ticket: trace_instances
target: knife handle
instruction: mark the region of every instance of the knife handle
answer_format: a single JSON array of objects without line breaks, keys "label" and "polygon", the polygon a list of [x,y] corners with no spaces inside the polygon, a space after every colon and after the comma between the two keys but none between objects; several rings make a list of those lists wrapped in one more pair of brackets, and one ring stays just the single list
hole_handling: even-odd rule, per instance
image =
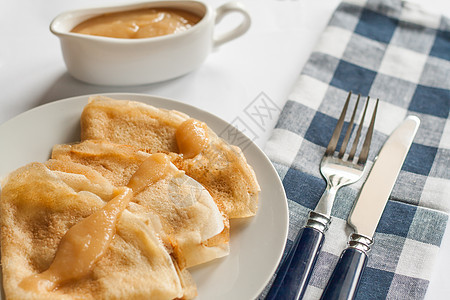
[{"label": "knife handle", "polygon": [[354,299],[359,285],[359,281],[367,263],[367,254],[370,250],[374,240],[370,237],[356,233],[352,233],[348,244],[349,246],[343,251],[339,260],[328,282],[326,287],[321,296],[321,300],[333,300]]},{"label": "knife handle", "polygon": [[304,227],[298,235],[292,246],[290,251],[280,267],[276,277],[265,299],[267,300],[284,299],[282,300],[298,299],[302,298],[307,286],[313,269],[324,240],[324,233],[314,228],[308,227]]},{"label": "knife handle", "polygon": [[333,300],[354,299],[358,288],[360,278],[367,263],[367,254],[361,250],[349,247],[343,251],[340,258],[322,295],[320,300]]}]

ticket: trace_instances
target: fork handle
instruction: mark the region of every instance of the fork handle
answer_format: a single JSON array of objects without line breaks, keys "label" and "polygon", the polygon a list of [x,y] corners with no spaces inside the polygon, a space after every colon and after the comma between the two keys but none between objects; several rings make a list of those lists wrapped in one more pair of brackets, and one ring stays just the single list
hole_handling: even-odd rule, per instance
[{"label": "fork handle", "polygon": [[304,227],[298,235],[288,254],[279,269],[276,277],[265,299],[267,300],[284,299],[282,300],[300,299],[302,298],[307,287],[313,269],[324,240],[324,233],[316,228]]}]

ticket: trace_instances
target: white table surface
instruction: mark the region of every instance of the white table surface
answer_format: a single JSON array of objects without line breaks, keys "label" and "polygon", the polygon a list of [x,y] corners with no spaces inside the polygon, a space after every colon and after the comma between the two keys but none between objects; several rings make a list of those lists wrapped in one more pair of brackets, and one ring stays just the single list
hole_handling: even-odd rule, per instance
[{"label": "white table surface", "polygon": [[[58,39],[47,30],[51,21],[57,14],[67,10],[88,7],[123,3],[125,1],[109,0],[80,0],[76,1],[60,0],[0,0],[0,124],[17,115],[34,107],[57,100],[85,94],[118,92],[150,94],[175,99],[198,107],[214,114],[231,123],[237,118],[245,119],[244,109],[254,100],[262,96],[267,97],[281,108],[284,104],[291,87],[296,79],[327,22],[339,2],[338,0],[242,0],[252,16],[252,25],[250,30],[242,37],[224,45],[212,53],[201,67],[188,75],[165,82],[147,85],[126,87],[110,87],[89,85],[73,79],[67,72],[63,60]],[[450,285],[448,281],[450,274],[450,230],[446,231],[442,245],[427,294],[426,299],[448,299],[450,294]],[[431,11],[443,13],[450,17],[450,0],[413,0],[418,4]],[[276,121],[275,117],[262,127],[254,128],[257,144],[263,147]],[[231,17],[231,21],[224,21],[217,30],[222,30],[228,26],[232,26],[238,19]],[[221,5],[225,0],[206,0],[214,7]]]}]

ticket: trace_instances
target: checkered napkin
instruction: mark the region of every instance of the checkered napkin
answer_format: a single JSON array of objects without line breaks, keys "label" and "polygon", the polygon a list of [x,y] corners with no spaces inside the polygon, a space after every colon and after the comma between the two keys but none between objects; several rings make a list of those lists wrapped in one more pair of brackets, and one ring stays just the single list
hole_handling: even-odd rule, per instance
[{"label": "checkered napkin", "polygon": [[[380,99],[368,167],[372,165],[375,156],[392,131],[408,115],[417,115],[421,120],[421,124],[377,228],[367,267],[362,277],[357,299],[423,299],[431,276],[434,259],[439,250],[450,208],[450,122],[449,118],[450,96],[450,19],[426,13],[408,3],[393,0],[343,1],[335,12],[299,77],[291,93],[265,149],[282,179],[288,200],[290,220],[287,251],[297,233],[305,224],[309,210],[314,209],[326,185],[319,171],[319,165],[346,98],[348,91]],[[332,221],[306,293],[306,299],[318,299],[352,231],[345,222],[363,181],[343,188],[338,193],[332,212]]]}]

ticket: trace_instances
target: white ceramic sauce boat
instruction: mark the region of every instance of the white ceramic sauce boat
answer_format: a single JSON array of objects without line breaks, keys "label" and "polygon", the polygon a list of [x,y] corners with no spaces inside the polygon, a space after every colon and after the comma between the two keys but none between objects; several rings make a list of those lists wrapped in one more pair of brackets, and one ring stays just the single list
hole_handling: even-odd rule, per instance
[{"label": "white ceramic sauce boat", "polygon": [[[71,11],[60,14],[51,22],[50,27],[51,32],[59,37],[65,63],[70,74],[77,79],[92,84],[121,86],[147,84],[162,81],[183,75],[197,68],[206,58],[213,48],[225,43],[242,35],[249,29],[251,22],[249,14],[240,2],[229,2],[215,9],[201,1],[186,1],[168,0],[166,1],[151,1],[126,5],[84,9]],[[74,33],[70,32],[77,24],[93,17],[106,13],[142,9],[145,8],[173,8],[185,10],[201,16],[201,20],[186,31],[162,36],[139,39],[122,39]],[[232,12],[239,12],[243,17],[241,21],[235,28],[219,35],[214,33],[215,25],[226,15]]]}]

